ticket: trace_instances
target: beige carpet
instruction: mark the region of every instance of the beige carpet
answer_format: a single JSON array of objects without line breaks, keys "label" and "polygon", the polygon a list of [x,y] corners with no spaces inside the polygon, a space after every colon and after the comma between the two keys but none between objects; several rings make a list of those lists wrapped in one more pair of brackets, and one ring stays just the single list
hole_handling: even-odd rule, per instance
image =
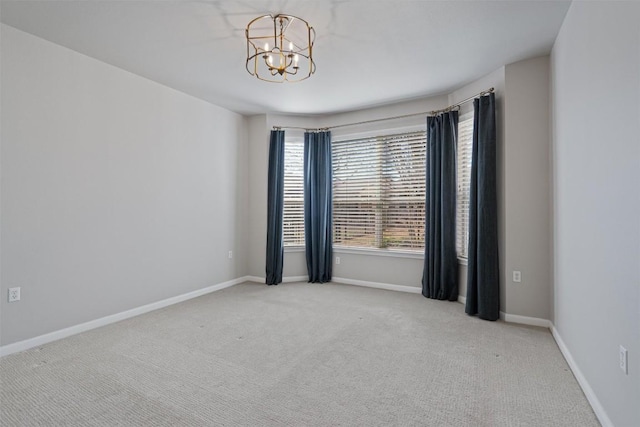
[{"label": "beige carpet", "polygon": [[465,315],[462,304],[428,300],[419,295],[333,284],[295,283],[271,287],[255,284],[244,284],[1,359],[0,364],[1,426],[123,426],[236,426],[376,426],[598,426],[598,422],[548,330],[480,320]]}]

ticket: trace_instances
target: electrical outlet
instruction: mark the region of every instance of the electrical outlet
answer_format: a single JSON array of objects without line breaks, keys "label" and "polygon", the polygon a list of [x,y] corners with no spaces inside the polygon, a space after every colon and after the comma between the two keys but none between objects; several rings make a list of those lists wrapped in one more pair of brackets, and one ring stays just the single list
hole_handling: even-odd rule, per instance
[{"label": "electrical outlet", "polygon": [[341,263],[341,259],[340,257],[336,257],[335,260],[335,264],[338,265]]},{"label": "electrical outlet", "polygon": [[619,348],[619,365],[621,370],[627,375],[628,375],[628,354],[627,349],[620,345]]},{"label": "electrical outlet", "polygon": [[521,271],[513,271],[513,282],[518,283],[522,282],[521,281]]},{"label": "electrical outlet", "polygon": [[228,251],[228,258],[231,259],[233,258],[233,251]]},{"label": "electrical outlet", "polygon": [[20,300],[20,287],[15,287],[13,288],[9,288],[8,291],[8,302],[16,302]]}]

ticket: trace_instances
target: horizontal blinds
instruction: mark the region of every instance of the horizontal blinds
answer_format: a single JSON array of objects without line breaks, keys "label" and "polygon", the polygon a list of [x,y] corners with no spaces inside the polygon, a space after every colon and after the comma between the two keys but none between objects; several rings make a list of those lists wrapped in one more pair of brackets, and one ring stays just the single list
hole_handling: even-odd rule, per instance
[{"label": "horizontal blinds", "polygon": [[473,115],[471,117],[460,121],[458,127],[457,171],[457,199],[456,222],[456,242],[458,257],[467,259],[468,234],[470,187],[471,164],[472,158],[473,126]]},{"label": "horizontal blinds", "polygon": [[[333,168],[333,201],[334,243],[341,246],[354,247],[420,250],[424,247],[425,155],[425,131],[332,142]],[[303,140],[287,140],[285,144],[284,220],[284,246],[304,246],[303,145]],[[467,258],[471,158],[473,131],[473,116],[459,122],[457,158],[457,184],[456,246],[459,258]]]},{"label": "horizontal blinds", "polygon": [[304,145],[302,140],[285,140],[284,186],[284,205],[283,224],[284,246],[295,246],[304,245],[304,207],[303,184],[303,149]]},{"label": "horizontal blinds", "polygon": [[426,139],[424,131],[341,141],[332,142],[333,170],[333,205],[334,243],[341,246],[417,250],[424,248],[425,161]]}]

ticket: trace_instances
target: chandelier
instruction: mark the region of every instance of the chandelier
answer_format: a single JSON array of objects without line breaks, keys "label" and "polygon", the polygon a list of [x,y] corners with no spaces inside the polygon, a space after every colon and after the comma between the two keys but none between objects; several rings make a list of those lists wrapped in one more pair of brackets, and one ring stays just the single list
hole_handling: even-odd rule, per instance
[{"label": "chandelier", "polygon": [[315,71],[315,64],[313,60],[312,51],[316,31],[303,19],[289,15],[279,14],[277,15],[265,15],[252,20],[245,30],[247,42],[247,53],[246,68],[249,73],[261,80],[280,83],[287,81],[292,82],[300,81],[309,78]]}]

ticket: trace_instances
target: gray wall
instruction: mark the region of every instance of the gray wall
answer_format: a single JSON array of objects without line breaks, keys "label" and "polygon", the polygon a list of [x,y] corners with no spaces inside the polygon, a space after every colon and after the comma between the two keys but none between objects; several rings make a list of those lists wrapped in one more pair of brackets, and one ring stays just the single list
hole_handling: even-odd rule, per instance
[{"label": "gray wall", "polygon": [[[503,185],[505,233],[502,261],[506,290],[505,313],[550,319],[551,265],[551,198],[549,114],[549,56],[544,56],[507,65],[505,69],[505,98],[504,105],[505,141],[503,155],[504,178]],[[512,281],[513,270],[522,271],[522,280],[519,284]]]},{"label": "gray wall", "polygon": [[267,209],[267,170],[269,138],[265,115],[258,115],[248,118],[249,154],[248,158],[249,170],[248,178],[249,182],[249,220],[248,227],[249,231],[248,260],[248,273],[253,276],[265,278],[266,249]]},{"label": "gray wall", "polygon": [[[248,200],[246,118],[2,24],[1,217],[1,345],[5,345],[202,288],[246,275]],[[7,287],[21,286],[22,301],[7,304]],[[234,259],[228,259],[228,250],[234,250]]]},{"label": "gray wall", "polygon": [[[554,182],[554,322],[558,333],[610,419],[617,426],[636,426],[640,423],[640,101],[640,2],[573,2],[553,48],[551,59],[552,81]],[[618,367],[618,345],[626,346],[629,356],[629,375],[625,375]]]}]

